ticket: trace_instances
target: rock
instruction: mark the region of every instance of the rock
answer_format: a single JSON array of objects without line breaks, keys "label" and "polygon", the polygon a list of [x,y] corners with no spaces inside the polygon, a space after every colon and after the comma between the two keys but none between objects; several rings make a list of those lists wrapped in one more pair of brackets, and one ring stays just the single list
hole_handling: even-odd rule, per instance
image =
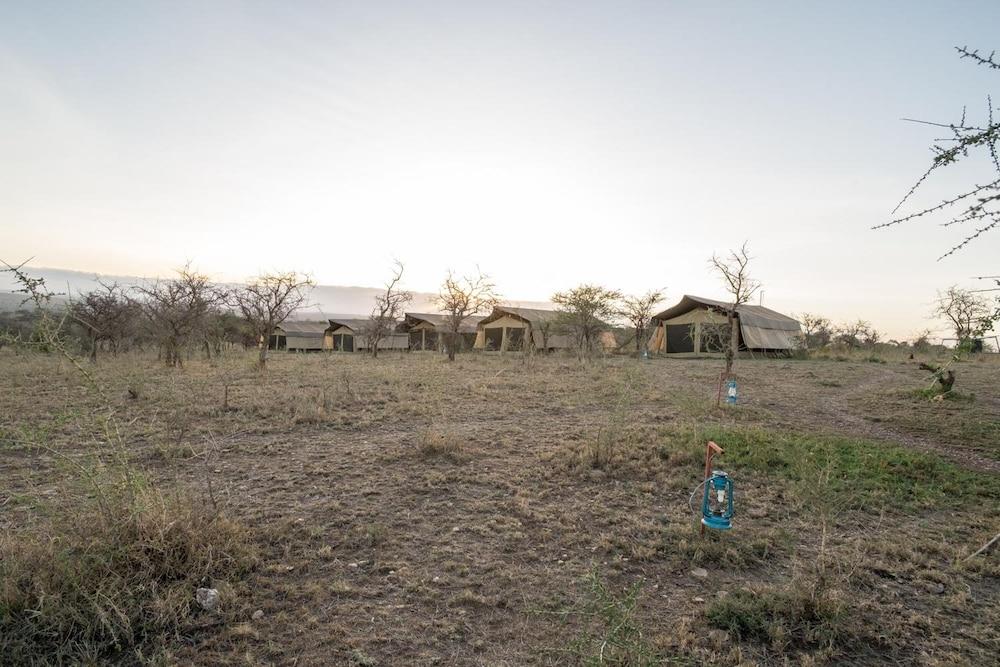
[{"label": "rock", "polygon": [[198,588],[196,592],[196,600],[201,607],[206,611],[213,611],[218,607],[220,596],[218,590],[211,588]]},{"label": "rock", "polygon": [[264,614],[263,610],[259,609],[255,611],[254,611],[252,615],[252,620],[259,620],[263,618]]},{"label": "rock", "polygon": [[716,595],[719,599],[724,598],[729,595],[729,592],[725,590],[721,590],[717,591]]},{"label": "rock", "polygon": [[696,568],[691,571],[691,575],[692,575],[698,578],[707,578],[708,574],[707,570],[703,568]]},{"label": "rock", "polygon": [[747,512],[748,516],[752,518],[759,519],[764,518],[768,516],[768,511],[763,508],[750,508]]},{"label": "rock", "polygon": [[705,601],[706,600],[702,597],[694,597],[693,600],[694,602],[699,603],[704,603]]},{"label": "rock", "polygon": [[439,576],[435,576],[434,578],[433,576],[432,582],[436,583],[440,581],[440,577]]},{"label": "rock", "polygon": [[943,594],[945,591],[945,585],[939,582],[929,582],[925,585],[929,593],[936,594]]},{"label": "rock", "polygon": [[355,569],[359,567],[359,564],[356,562],[352,562],[348,564],[348,567],[351,568]]}]

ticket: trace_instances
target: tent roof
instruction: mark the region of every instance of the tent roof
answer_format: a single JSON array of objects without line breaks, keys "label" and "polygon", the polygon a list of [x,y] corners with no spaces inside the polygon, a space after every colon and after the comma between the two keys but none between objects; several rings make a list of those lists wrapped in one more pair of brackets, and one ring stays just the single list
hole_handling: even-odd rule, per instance
[{"label": "tent roof", "polygon": [[510,315],[526,321],[530,323],[542,323],[548,321],[554,321],[558,316],[558,311],[530,308],[525,308],[506,306],[496,306],[490,315],[481,319],[479,324],[484,324],[501,318],[505,315]]},{"label": "tent roof", "polygon": [[[800,331],[799,322],[795,319],[762,306],[744,304],[737,307],[737,313],[742,323],[753,326],[790,331]],[[684,295],[679,303],[652,317],[657,320],[668,320],[695,309],[701,307],[725,311],[729,309],[731,303],[690,295]]]},{"label": "tent roof", "polygon": [[[796,345],[795,337],[801,332],[799,322],[795,319],[762,306],[745,304],[737,307],[736,311],[745,345],[751,349],[793,349]],[[730,303],[696,296],[684,295],[676,305],[654,316],[653,320],[666,321],[697,308],[706,308],[726,312],[730,307]]]},{"label": "tent roof", "polygon": [[345,327],[352,330],[354,332],[359,332],[370,321],[366,319],[352,319],[343,318],[335,320],[331,318],[328,322],[328,328],[337,329],[341,327]]},{"label": "tent roof", "polygon": [[329,322],[301,321],[287,321],[275,328],[279,329],[287,335],[303,337],[322,337],[329,326]]},{"label": "tent roof", "polygon": [[[414,313],[406,312],[405,316],[408,324],[412,326],[421,322],[425,322],[436,327],[448,325],[448,316],[441,313]],[[469,316],[463,320],[460,328],[460,332],[469,333],[474,333],[479,322],[484,318],[481,316]]]}]

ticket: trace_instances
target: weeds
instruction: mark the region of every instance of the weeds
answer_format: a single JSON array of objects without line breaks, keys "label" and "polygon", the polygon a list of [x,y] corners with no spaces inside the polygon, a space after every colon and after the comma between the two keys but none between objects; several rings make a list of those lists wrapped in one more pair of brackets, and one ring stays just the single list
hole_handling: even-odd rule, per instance
[{"label": "weeds", "polygon": [[459,437],[453,433],[434,430],[427,430],[420,435],[417,448],[420,456],[424,458],[440,458],[454,462],[460,460],[462,452],[462,443]]},{"label": "weeds", "polygon": [[588,603],[584,612],[593,622],[584,635],[576,643],[572,650],[584,664],[589,666],[650,667],[660,663],[647,641],[642,630],[634,617],[642,585],[638,581],[617,596],[603,583],[597,570],[593,568],[587,576],[588,594]]},{"label": "weeds", "polygon": [[0,591],[0,653],[13,663],[52,662],[98,662],[115,659],[134,660],[136,655],[155,652],[162,644],[200,612],[194,601],[195,588],[206,585],[220,588],[252,569],[257,557],[245,530],[229,520],[206,512],[203,506],[186,498],[165,499],[148,489],[136,500],[124,494],[108,499],[114,520],[102,520],[93,503],[84,503],[72,511],[59,514],[45,529],[0,540],[0,579],[5,583]]}]

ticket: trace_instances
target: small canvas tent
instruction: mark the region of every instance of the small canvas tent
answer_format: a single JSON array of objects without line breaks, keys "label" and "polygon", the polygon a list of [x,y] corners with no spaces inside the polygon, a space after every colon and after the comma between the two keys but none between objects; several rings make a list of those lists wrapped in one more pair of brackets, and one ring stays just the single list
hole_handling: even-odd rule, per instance
[{"label": "small canvas tent", "polygon": [[295,351],[317,351],[330,348],[325,345],[325,333],[329,325],[325,322],[299,321],[286,321],[277,327],[269,342],[269,349]]},{"label": "small canvas tent", "polygon": [[[366,319],[330,319],[326,335],[330,340],[328,349],[344,352],[361,352],[370,350],[370,344],[364,330],[370,321]],[[379,341],[379,350],[405,350],[409,348],[407,334],[394,332],[387,335]]]},{"label": "small canvas tent", "polygon": [[[649,345],[649,351],[671,354],[689,354],[720,353],[724,351],[724,340],[729,339],[725,329],[729,303],[685,294],[678,304],[654,316],[653,321],[656,327]],[[763,352],[780,352],[794,349],[801,330],[797,320],[762,306],[745,304],[738,307],[736,313],[739,325],[740,349]]]},{"label": "small canvas tent", "polygon": [[[450,328],[447,315],[441,314],[406,313],[404,321],[401,325],[400,330],[408,335],[409,345],[410,350],[435,350],[446,351],[448,335]],[[474,345],[477,332],[477,326],[482,317],[476,316],[470,316],[463,320],[459,330],[460,339],[457,351],[471,349]]]}]

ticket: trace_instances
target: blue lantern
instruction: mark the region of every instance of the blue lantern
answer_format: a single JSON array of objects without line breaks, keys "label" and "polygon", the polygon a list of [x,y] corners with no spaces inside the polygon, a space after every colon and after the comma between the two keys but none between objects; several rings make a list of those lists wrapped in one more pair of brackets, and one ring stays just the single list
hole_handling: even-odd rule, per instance
[{"label": "blue lantern", "polygon": [[733,514],[733,484],[727,473],[719,470],[713,470],[710,478],[705,481],[702,509],[702,525],[716,530],[729,530],[732,526],[731,521]]},{"label": "blue lantern", "polygon": [[727,403],[731,405],[735,405],[737,401],[737,384],[735,379],[730,379],[727,383]]}]

